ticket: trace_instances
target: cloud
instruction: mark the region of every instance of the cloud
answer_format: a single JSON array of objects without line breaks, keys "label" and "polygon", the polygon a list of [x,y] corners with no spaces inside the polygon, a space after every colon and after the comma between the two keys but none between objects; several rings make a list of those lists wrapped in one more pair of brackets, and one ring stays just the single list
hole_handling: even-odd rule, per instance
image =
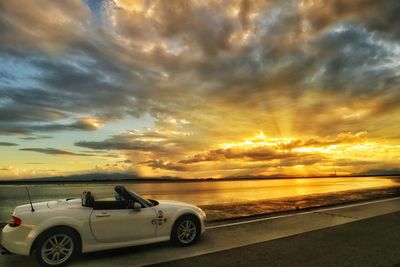
[{"label": "cloud", "polygon": [[[2,1],[1,6],[2,13],[0,19],[0,40],[2,46],[19,49],[29,49],[31,48],[54,52],[67,49],[68,45],[72,43],[76,40],[84,36],[84,27],[89,17],[89,10],[81,1],[75,0],[71,0],[60,2],[56,2],[45,0],[40,0],[34,3],[27,3],[18,0],[16,1]],[[57,20],[52,16],[57,16]]]},{"label": "cloud", "polygon": [[166,162],[162,160],[150,160],[148,161],[141,162],[141,164],[144,164],[154,169],[160,169],[176,171],[182,172],[180,171],[186,171],[190,169],[184,166],[184,165],[167,162]]},{"label": "cloud", "polygon": [[8,171],[12,170],[12,167],[0,167],[0,171]]},{"label": "cloud", "polygon": [[126,152],[129,151],[148,152],[157,155],[166,155],[183,153],[185,151],[184,142],[191,143],[189,136],[181,135],[184,133],[171,131],[166,134],[156,131],[140,131],[132,130],[116,135],[111,136],[111,137],[101,141],[79,141],[75,143],[75,146],[83,147],[98,150],[121,150]]},{"label": "cloud", "polygon": [[20,151],[27,151],[40,153],[52,155],[59,155],[78,156],[92,156],[94,155],[82,153],[76,153],[64,150],[57,149],[53,148],[21,148]]},{"label": "cloud", "polygon": [[137,150],[150,151],[156,150],[160,149],[156,146],[147,144],[147,143],[139,141],[120,141],[113,139],[107,139],[109,140],[101,141],[80,141],[75,143],[76,146],[84,147],[94,149],[118,150]]},{"label": "cloud", "polygon": [[[269,138],[262,134],[256,136],[241,142],[226,144],[221,144],[220,148],[208,150],[174,162],[170,160],[149,160],[138,163],[156,169],[171,170],[180,172],[185,171],[190,171],[195,172],[213,169],[221,171],[236,170],[248,170],[255,171],[267,168],[285,168],[297,166],[311,166],[317,164],[327,164],[330,160],[324,149],[329,149],[338,145],[343,145],[362,144],[365,140],[366,132],[361,132],[356,134],[346,133],[342,133],[334,137],[326,137],[322,138],[318,137],[306,138],[304,140],[293,138]],[[344,159],[335,161],[339,164],[339,161],[344,162]]]},{"label": "cloud", "polygon": [[398,28],[394,26],[399,21],[398,12],[400,9],[400,5],[396,0],[391,0],[383,2],[379,2],[371,0],[357,0],[353,1],[339,0],[327,2],[320,0],[321,1],[303,0],[305,1],[300,1],[301,11],[308,20],[313,29],[320,30],[330,26],[343,20],[355,20],[365,25],[372,30],[380,31],[390,33],[394,39],[400,37]]},{"label": "cloud", "polygon": [[45,135],[40,135],[42,136],[30,136],[20,137],[20,139],[25,140],[37,140],[46,139],[50,139],[53,137]]},{"label": "cloud", "polygon": [[198,154],[191,158],[185,160],[181,160],[180,163],[192,163],[204,161],[213,161],[235,159],[246,159],[254,161],[263,161],[293,157],[297,157],[298,155],[294,153],[283,152],[279,152],[268,147],[258,147],[254,148],[246,149],[235,148],[221,149],[213,150],[209,151],[204,154]]},{"label": "cloud", "polygon": [[[326,134],[335,133],[333,127],[326,127],[327,119],[320,116],[326,115],[330,117],[334,106],[354,107],[352,97],[363,96],[359,101],[366,102],[382,97],[365,117],[375,116],[378,110],[392,111],[397,109],[400,97],[396,89],[399,81],[397,71],[398,45],[393,40],[397,35],[397,28],[389,26],[387,18],[396,20],[395,11],[399,5],[394,1],[382,3],[374,1],[333,1],[326,5],[323,1],[233,1],[228,6],[222,1],[185,1],[134,3],[104,1],[95,5],[73,0],[58,4],[42,0],[38,6],[45,6],[65,18],[58,24],[48,19],[36,5],[22,11],[17,4],[4,3],[2,37],[5,41],[0,48],[0,55],[6,62],[16,62],[31,70],[31,83],[22,90],[9,83],[0,91],[7,100],[0,107],[1,133],[6,134],[99,129],[78,120],[81,115],[97,117],[103,124],[128,116],[141,116],[147,114],[155,118],[170,116],[187,120],[214,139],[218,134],[208,130],[217,127],[211,120],[212,115],[218,117],[215,121],[221,121],[228,109],[235,121],[243,121],[242,111],[246,109],[256,117],[246,123],[254,128],[263,120],[269,125],[276,124],[283,104],[302,114],[293,119],[294,131],[307,131],[302,125],[312,124],[311,130]],[[321,97],[313,104],[307,96],[311,90],[321,91]],[[344,126],[339,131],[347,130],[347,120],[337,117],[337,123]],[[23,30],[32,22],[42,27],[30,27],[31,31]],[[319,106],[315,121],[309,114]],[[102,23],[93,23],[92,18],[101,16]],[[66,125],[58,122],[63,120],[77,121]],[[4,70],[3,77],[9,77],[11,72]],[[281,125],[276,125],[276,134],[280,134]],[[360,125],[357,130],[366,129]],[[197,116],[201,111],[205,116]]]},{"label": "cloud", "polygon": [[302,159],[306,156],[310,156],[308,154],[298,153],[297,149],[312,147],[328,147],[333,145],[357,143],[365,142],[366,132],[360,132],[356,134],[348,133],[341,133],[334,137],[314,137],[306,138],[303,140],[296,138],[269,138],[264,136],[263,134],[242,142],[222,145],[223,148],[214,149],[206,152],[200,153],[179,161],[179,163],[188,164],[200,162],[215,161],[222,161],[232,159],[243,159],[251,161],[266,161],[270,160],[283,159],[287,160],[292,159]]},{"label": "cloud", "polygon": [[[323,1],[217,1],[85,1],[71,0],[59,2],[40,0],[34,4],[17,1],[3,1],[0,5],[0,107],[0,135],[17,135],[24,140],[36,140],[40,136],[52,136],[56,141],[58,132],[70,132],[75,145],[95,150],[118,150],[134,164],[144,160],[151,170],[163,169],[173,171],[208,162],[223,171],[222,163],[244,160],[250,162],[279,161],[297,165],[298,148],[321,147],[362,142],[365,137],[346,133],[368,131],[368,136],[383,138],[400,135],[394,126],[400,123],[399,64],[400,60],[398,1],[345,0]],[[220,144],[233,142],[262,130],[277,138],[287,136],[293,137],[290,141],[248,149],[220,148]],[[121,123],[133,118],[144,121],[150,117],[152,132],[139,131],[126,133],[133,126]],[[100,131],[99,135],[107,138],[90,140],[86,135],[80,135],[81,131]],[[309,163],[319,159],[310,156]],[[110,131],[109,125],[119,124]]]},{"label": "cloud", "polygon": [[[237,160],[239,159],[247,161],[263,161],[284,160],[284,166],[291,165],[296,162],[300,162],[307,163],[306,165],[314,164],[324,158],[316,154],[315,156],[305,153],[300,153],[293,151],[283,151],[277,150],[270,147],[259,146],[261,147],[247,148],[232,148],[212,150],[201,154],[197,154],[187,159],[180,160],[179,163],[188,164],[196,163],[201,162],[216,161]],[[313,159],[310,161],[309,159],[311,155]]]},{"label": "cloud", "polygon": [[110,138],[106,139],[102,141],[80,141],[75,143],[76,146],[100,150],[129,150],[152,151],[158,151],[162,150],[163,146],[161,145],[165,143],[165,136],[159,133],[155,132],[147,132],[143,133],[133,132],[130,132],[118,135],[115,135]]},{"label": "cloud", "polygon": [[0,142],[0,146],[17,146],[19,145],[15,143],[5,142]]},{"label": "cloud", "polygon": [[337,136],[333,138],[329,137],[322,138],[320,137],[316,137],[310,138],[306,140],[300,145],[298,146],[326,146],[342,144],[357,143],[361,143],[366,140],[367,133],[368,132],[365,131],[354,134],[350,133],[352,132],[342,133],[338,134]]},{"label": "cloud", "polygon": [[120,161],[117,162],[119,163],[133,163],[133,161],[128,159]]},{"label": "cloud", "polygon": [[258,150],[257,152],[236,153],[233,158],[229,151],[224,154],[221,150],[219,157],[193,158],[176,162],[160,160],[151,160],[140,162],[138,163],[154,169],[159,169],[168,171],[185,172],[190,173],[190,175],[196,175],[204,173],[218,173],[219,175],[223,173],[237,173],[247,174],[251,173],[264,172],[269,168],[277,169],[282,168],[288,168],[296,166],[312,166],[312,165],[325,162],[326,158],[324,156],[316,154],[296,153],[266,153],[268,152]]},{"label": "cloud", "polygon": [[[17,119],[15,121],[2,123],[0,126],[0,134],[23,134],[28,136],[22,137],[20,139],[28,140],[47,139],[51,137],[45,135],[43,136],[29,136],[33,133],[39,132],[43,132],[47,133],[49,132],[66,131],[73,131],[77,130],[84,131],[93,131],[98,129],[102,127],[102,125],[98,119],[92,118],[80,118],[75,121],[70,123],[60,123],[56,122],[50,123],[37,123],[27,122],[23,123]],[[11,120],[8,116],[6,120]]]}]

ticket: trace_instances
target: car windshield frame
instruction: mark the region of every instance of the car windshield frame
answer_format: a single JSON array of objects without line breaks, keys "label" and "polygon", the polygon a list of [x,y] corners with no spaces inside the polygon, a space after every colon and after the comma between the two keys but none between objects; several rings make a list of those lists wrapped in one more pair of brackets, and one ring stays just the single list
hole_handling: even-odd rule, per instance
[{"label": "car windshield frame", "polygon": [[137,193],[130,190],[126,188],[125,187],[126,192],[131,195],[131,197],[139,202],[142,206],[146,207],[150,207],[154,206],[154,204],[148,200]]}]

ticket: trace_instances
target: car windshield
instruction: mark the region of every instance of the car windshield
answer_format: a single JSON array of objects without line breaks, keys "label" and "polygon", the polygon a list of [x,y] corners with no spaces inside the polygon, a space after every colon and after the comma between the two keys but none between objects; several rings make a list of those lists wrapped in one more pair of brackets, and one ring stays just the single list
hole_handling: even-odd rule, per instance
[{"label": "car windshield", "polygon": [[145,204],[147,206],[154,206],[154,204],[150,201],[139,194],[128,189],[126,189],[129,194],[130,194],[140,202],[143,204]]}]

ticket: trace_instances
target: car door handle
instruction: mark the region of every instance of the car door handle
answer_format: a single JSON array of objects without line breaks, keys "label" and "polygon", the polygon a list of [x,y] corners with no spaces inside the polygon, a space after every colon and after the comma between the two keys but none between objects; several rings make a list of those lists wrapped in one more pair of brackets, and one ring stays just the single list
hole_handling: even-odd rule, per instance
[{"label": "car door handle", "polygon": [[96,217],[108,217],[111,215],[108,213],[99,213],[101,214],[96,214]]}]

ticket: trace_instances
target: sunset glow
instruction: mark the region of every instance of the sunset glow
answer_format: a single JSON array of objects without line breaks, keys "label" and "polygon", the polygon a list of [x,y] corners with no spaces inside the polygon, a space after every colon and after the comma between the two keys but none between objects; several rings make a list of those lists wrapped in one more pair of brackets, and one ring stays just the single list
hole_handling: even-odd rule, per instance
[{"label": "sunset glow", "polygon": [[396,23],[388,21],[398,17],[393,8],[378,1],[246,1],[110,1],[75,0],[59,1],[42,0],[38,1],[2,1],[0,5],[0,93],[0,179],[12,179],[88,173],[129,173],[145,177],[169,176],[187,178],[270,176],[290,175],[295,176],[385,174],[400,171],[400,34]]}]

